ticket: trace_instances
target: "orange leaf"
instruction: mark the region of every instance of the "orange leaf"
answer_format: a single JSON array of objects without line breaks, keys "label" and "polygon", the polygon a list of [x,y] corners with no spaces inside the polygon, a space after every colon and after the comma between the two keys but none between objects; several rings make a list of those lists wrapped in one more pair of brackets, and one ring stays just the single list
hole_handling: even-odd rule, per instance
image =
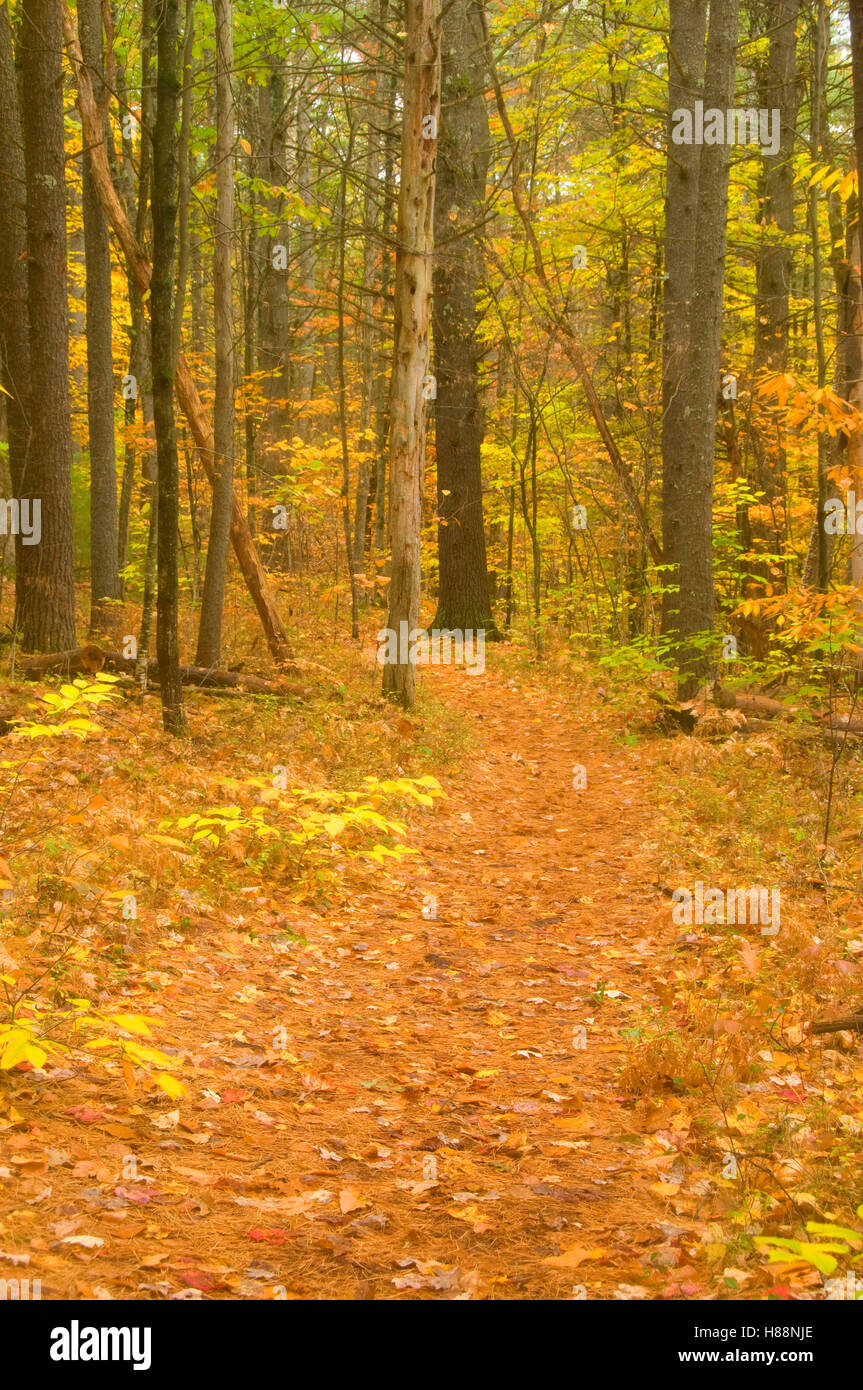
[{"label": "orange leaf", "polygon": [[553,1267],[568,1269],[577,1267],[581,1263],[588,1260],[602,1260],[606,1258],[607,1253],[605,1249],[598,1247],[591,1249],[574,1246],[565,1251],[561,1255],[544,1258],[542,1263]]}]

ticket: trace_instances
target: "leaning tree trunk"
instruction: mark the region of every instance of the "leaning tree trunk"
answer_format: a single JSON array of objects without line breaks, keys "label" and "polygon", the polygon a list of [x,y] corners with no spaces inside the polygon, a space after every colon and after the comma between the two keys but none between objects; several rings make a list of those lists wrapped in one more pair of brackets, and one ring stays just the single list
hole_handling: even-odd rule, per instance
[{"label": "leaning tree trunk", "polygon": [[429,363],[429,318],[434,219],[436,133],[440,107],[440,0],[405,0],[405,65],[401,173],[399,201],[395,287],[394,351],[390,401],[390,524],[392,567],[388,596],[388,627],[399,643],[397,660],[384,663],[383,692],[398,699],[405,709],[413,709],[416,696],[416,669],[401,641],[403,622],[409,632],[416,628],[419,615],[421,495],[425,449],[425,381]]},{"label": "leaning tree trunk", "polygon": [[178,567],[177,544],[179,513],[178,453],[173,403],[175,359],[173,302],[178,174],[176,130],[179,86],[178,23],[179,0],[164,0],[158,15],[156,109],[153,143],[152,215],[153,227],[153,262],[151,288],[151,351],[158,479],[158,555],[157,648],[164,727],[171,734],[185,733],[178,649]]},{"label": "leaning tree trunk", "polygon": [[214,415],[215,477],[208,548],[197,648],[197,665],[219,666],[222,620],[230,542],[231,512],[233,496],[233,465],[235,413],[232,290],[233,189],[233,99],[232,95],[233,39],[231,0],[214,0],[217,54],[216,65],[217,138],[216,153],[217,196],[214,241],[214,309],[216,374]]},{"label": "leaning tree trunk", "polygon": [[[97,193],[90,166],[90,158],[85,149],[83,161],[83,224],[85,252],[88,425],[90,466],[90,538],[91,588],[90,635],[104,635],[113,627],[111,601],[120,599],[116,462],[113,399],[114,390],[112,336],[111,264],[108,222]],[[83,57],[89,68],[96,102],[103,100],[101,0],[78,0],[79,30]]]},{"label": "leaning tree trunk", "polygon": [[28,302],[30,341],[29,403],[32,429],[30,456],[22,499],[30,499],[33,515],[42,514],[40,543],[22,547],[24,562],[20,617],[24,650],[63,650],[75,645],[75,609],[71,482],[72,451],[66,277],[65,165],[61,15],[56,0],[22,0],[20,82],[26,179]]},{"label": "leaning tree trunk", "polygon": [[436,166],[433,322],[437,480],[439,592],[436,629],[495,630],[489,596],[482,494],[481,451],[484,430],[478,378],[477,296],[483,280],[483,261],[479,232],[483,220],[490,149],[490,134],[485,95],[485,72],[481,0],[455,0],[445,11],[442,50],[442,122]]}]

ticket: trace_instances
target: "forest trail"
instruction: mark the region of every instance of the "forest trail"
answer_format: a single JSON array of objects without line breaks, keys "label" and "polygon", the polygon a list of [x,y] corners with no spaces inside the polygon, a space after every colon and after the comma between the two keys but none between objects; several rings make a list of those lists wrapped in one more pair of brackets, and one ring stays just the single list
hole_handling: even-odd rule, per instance
[{"label": "forest trail", "polygon": [[[611,742],[598,709],[584,711],[490,670],[481,677],[436,669],[423,677],[477,729],[474,751],[429,815],[412,817],[410,841],[420,851],[327,909],[290,908],[279,925],[270,913],[251,936],[235,930],[237,912],[153,942],[144,970],[132,973],[129,1008],[144,1014],[159,985],[159,1021],[182,1057],[188,1095],[177,1104],[159,1093],[113,1103],[93,1085],[43,1086],[38,1109],[22,1094],[4,1123],[4,1151],[22,1164],[12,1207],[10,1183],[0,1183],[0,1244],[30,1255],[26,1274],[43,1280],[43,1297],[375,1297],[691,1297],[703,1292],[681,1244],[695,1225],[669,1212],[681,1175],[671,1172],[689,1126],[671,1102],[639,1102],[621,1094],[615,1078],[631,1046],[622,1031],[647,1017],[661,948],[679,933],[651,880],[649,799],[634,750]],[[587,788],[573,790],[575,764],[586,767]],[[284,920],[308,943],[285,942]]]}]

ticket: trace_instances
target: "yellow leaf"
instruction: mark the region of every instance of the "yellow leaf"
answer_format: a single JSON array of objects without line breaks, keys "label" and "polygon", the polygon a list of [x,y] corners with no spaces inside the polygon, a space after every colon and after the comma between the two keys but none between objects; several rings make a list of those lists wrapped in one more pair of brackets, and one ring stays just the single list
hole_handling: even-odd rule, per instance
[{"label": "yellow leaf", "polygon": [[110,1020],[125,1030],[139,1036],[151,1036],[151,1032],[144,1017],[126,1014],[114,1014],[108,1016]]},{"label": "yellow leaf", "polygon": [[133,1042],[124,1040],[122,1044],[123,1050],[135,1060],[147,1065],[147,1064],[159,1067],[168,1067],[175,1064],[169,1057],[157,1049],[143,1047]]},{"label": "yellow leaf", "polygon": [[31,1042],[26,1046],[24,1060],[28,1061],[37,1070],[43,1068],[47,1055],[43,1049]]},{"label": "yellow leaf", "polygon": [[15,1066],[25,1058],[27,1050],[31,1043],[31,1035],[26,1029],[16,1029],[6,1035],[4,1051],[0,1060],[0,1069],[7,1070]]},{"label": "yellow leaf", "polygon": [[173,1099],[179,1099],[183,1097],[187,1094],[187,1089],[178,1079],[165,1072],[160,1072],[155,1075],[154,1079],[159,1086],[164,1091]]}]

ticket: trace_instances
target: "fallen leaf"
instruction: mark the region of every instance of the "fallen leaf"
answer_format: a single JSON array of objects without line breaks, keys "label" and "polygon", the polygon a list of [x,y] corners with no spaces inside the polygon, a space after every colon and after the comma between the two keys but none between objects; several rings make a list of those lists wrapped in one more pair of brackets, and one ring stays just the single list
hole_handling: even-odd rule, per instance
[{"label": "fallen leaf", "polygon": [[546,1257],[541,1263],[558,1268],[574,1268],[584,1261],[604,1260],[607,1256],[607,1251],[599,1246],[590,1250],[578,1246],[574,1246],[557,1256]]}]

